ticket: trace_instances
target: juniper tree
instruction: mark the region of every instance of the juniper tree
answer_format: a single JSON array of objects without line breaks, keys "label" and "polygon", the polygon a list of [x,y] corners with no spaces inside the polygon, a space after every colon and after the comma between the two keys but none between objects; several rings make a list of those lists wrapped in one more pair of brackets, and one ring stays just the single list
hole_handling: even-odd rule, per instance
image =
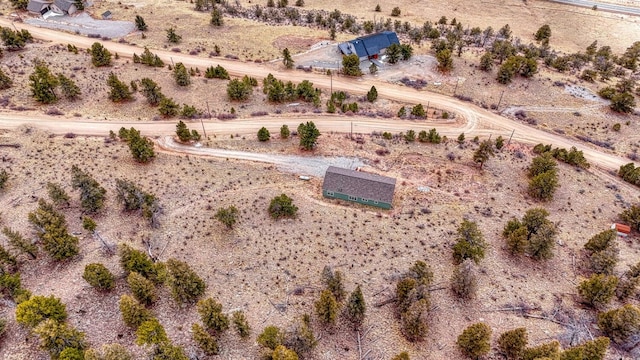
[{"label": "juniper tree", "polygon": [[102,345],[100,351],[93,349],[89,349],[85,352],[84,356],[84,360],[134,360],[133,355],[122,345],[115,343]]},{"label": "juniper tree", "polygon": [[238,79],[232,79],[227,85],[227,94],[230,100],[240,101],[248,99],[252,92],[251,85]]},{"label": "juniper tree", "polygon": [[486,354],[490,351],[491,347],[490,341],[491,337],[491,328],[487,325],[483,323],[476,323],[466,328],[457,339],[456,343],[462,352],[469,357],[476,359]]},{"label": "juniper tree", "polygon": [[276,219],[285,218],[293,218],[296,216],[298,208],[293,204],[293,200],[285,194],[280,194],[282,195],[277,196],[272,199],[268,208],[268,212],[272,218]]},{"label": "juniper tree", "polygon": [[339,271],[334,271],[330,266],[324,266],[321,277],[326,289],[328,289],[334,296],[337,301],[340,302],[343,300],[346,295],[346,291],[344,290],[344,286],[342,278],[342,273]]},{"label": "juniper tree", "polygon": [[211,66],[205,70],[205,78],[209,78],[230,79],[229,75],[227,71],[223,66],[217,65],[215,68]]},{"label": "juniper tree", "polygon": [[131,328],[136,329],[143,323],[153,318],[152,314],[144,306],[140,304],[132,297],[128,295],[121,295],[119,303],[119,307],[124,323]]},{"label": "juniper tree", "polygon": [[187,263],[174,259],[169,259],[166,263],[168,274],[168,282],[171,289],[174,300],[181,304],[195,303],[204,293],[206,286],[205,282],[191,268]]},{"label": "juniper tree", "polygon": [[145,321],[136,329],[136,344],[140,346],[145,345],[157,345],[165,343],[169,340],[163,326],[160,323],[157,318],[152,318]]},{"label": "juniper tree", "polygon": [[464,219],[457,230],[458,238],[457,236],[457,241],[453,248],[453,255],[456,262],[460,263],[466,259],[471,259],[477,263],[484,258],[487,245],[485,241],[482,233],[479,229],[476,223]]},{"label": "juniper tree", "polygon": [[277,327],[273,326],[269,326],[264,329],[262,333],[257,337],[256,342],[262,346],[272,350],[276,348],[284,342],[284,333]]},{"label": "juniper tree", "polygon": [[100,291],[108,291],[114,288],[115,279],[113,275],[103,264],[97,263],[86,264],[82,277],[86,281],[93,287]]},{"label": "juniper tree", "polygon": [[615,294],[615,292],[618,282],[618,278],[615,276],[609,276],[602,274],[593,274],[590,278],[583,281],[579,284],[578,289],[579,294],[583,302],[592,307],[596,308],[604,306],[608,304]]},{"label": "juniper tree", "polygon": [[554,359],[558,358],[560,354],[560,345],[558,341],[553,341],[534,347],[524,348],[521,359],[525,360],[546,359],[544,358]]},{"label": "juniper tree", "polygon": [[57,322],[64,322],[67,317],[66,306],[60,299],[51,295],[47,297],[38,295],[34,296],[16,306],[16,321],[21,324],[33,329],[45,320],[50,319]]},{"label": "juniper tree", "polygon": [[534,208],[528,210],[522,219],[522,221],[514,218],[507,223],[503,230],[503,236],[507,241],[507,245],[510,251],[515,254],[527,254],[538,260],[543,259],[550,259],[553,255],[553,249],[555,246],[555,238],[557,231],[555,224],[546,218],[550,215],[544,208]]},{"label": "juniper tree", "polygon": [[196,306],[201,319],[201,320],[207,329],[215,334],[221,334],[229,328],[229,319],[222,311],[222,305],[212,298],[199,300]]},{"label": "juniper tree", "polygon": [[215,337],[208,333],[200,324],[194,323],[191,328],[192,332],[192,337],[197,346],[207,355],[210,356],[217,355],[219,351],[219,346],[217,341]]},{"label": "juniper tree", "polygon": [[95,213],[103,208],[106,195],[106,190],[88,173],[80,169],[77,165],[73,165],[71,169],[72,180],[71,182],[73,190],[80,190],[80,195],[81,205],[84,210],[90,213]]},{"label": "juniper tree", "polygon": [[628,304],[621,307],[605,312],[599,313],[597,319],[598,326],[604,334],[610,338],[615,343],[625,348],[634,347],[637,343],[637,336],[640,331],[640,310],[636,305]]},{"label": "juniper tree", "polygon": [[219,27],[223,25],[224,23],[222,11],[221,11],[216,7],[214,7],[211,12],[210,24],[214,26]]},{"label": "juniper tree", "polygon": [[246,317],[242,311],[239,310],[232,313],[232,320],[237,333],[242,338],[246,338],[250,335],[251,329],[246,318]]},{"label": "juniper tree", "polygon": [[528,342],[528,336],[526,328],[516,328],[502,333],[498,339],[498,348],[501,353],[505,355],[507,359],[511,360],[515,360],[520,358],[526,347]]},{"label": "juniper tree", "polygon": [[43,350],[48,351],[52,359],[57,359],[64,350],[68,348],[74,349],[83,350],[87,347],[85,340],[85,336],[84,332],[79,331],[63,322],[60,322],[53,319],[48,319],[44,321],[34,329],[34,333],[40,337],[40,346]]},{"label": "juniper tree", "polygon": [[223,224],[229,229],[232,229],[236,222],[238,217],[239,211],[235,206],[231,206],[224,208],[219,208],[214,217]]},{"label": "juniper tree", "polygon": [[337,318],[338,303],[335,297],[331,291],[327,289],[321,292],[319,300],[315,304],[316,313],[321,323],[326,326],[330,327],[334,326]]},{"label": "juniper tree", "polygon": [[139,131],[133,128],[131,128],[128,132],[127,140],[130,151],[132,155],[136,161],[142,163],[146,163],[152,161],[155,157],[154,147],[154,143],[149,139],[147,137],[141,136]]},{"label": "juniper tree", "polygon": [[144,305],[149,306],[156,302],[158,298],[157,292],[154,283],[146,278],[140,274],[136,272],[130,272],[127,278],[127,282],[134,296],[140,303]]},{"label": "juniper tree", "polygon": [[127,275],[131,272],[136,272],[148,279],[154,281],[158,281],[158,271],[152,260],[143,252],[132,248],[125,244],[120,244],[118,247],[120,257],[119,261],[121,266]]}]

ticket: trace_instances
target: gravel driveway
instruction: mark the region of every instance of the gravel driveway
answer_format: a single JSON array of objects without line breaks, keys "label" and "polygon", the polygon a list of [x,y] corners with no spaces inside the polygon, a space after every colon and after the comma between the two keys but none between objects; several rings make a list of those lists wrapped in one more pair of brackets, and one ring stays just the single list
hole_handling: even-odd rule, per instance
[{"label": "gravel driveway", "polygon": [[125,36],[135,30],[135,23],[126,21],[98,20],[93,18],[88,14],[83,12],[75,16],[70,16],[66,15],[49,17],[48,19],[38,18],[31,18],[24,21],[29,24],[40,27],[58,30],[73,32],[85,35],[91,35],[103,38],[117,38]]},{"label": "gravel driveway", "polygon": [[257,153],[241,151],[199,147],[183,145],[175,142],[171,136],[160,138],[158,142],[160,147],[184,153],[236,159],[252,161],[275,164],[279,170],[300,175],[309,175],[317,177],[323,177],[326,171],[329,166],[334,166],[352,169],[366,165],[361,159],[353,157],[336,157],[314,156],[281,155],[277,154]]}]

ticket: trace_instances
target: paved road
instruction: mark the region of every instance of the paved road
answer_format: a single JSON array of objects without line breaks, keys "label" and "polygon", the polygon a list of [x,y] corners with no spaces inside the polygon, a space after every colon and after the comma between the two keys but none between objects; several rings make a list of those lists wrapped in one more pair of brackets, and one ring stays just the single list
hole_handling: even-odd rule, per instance
[{"label": "paved road", "polygon": [[590,8],[597,6],[597,10],[628,14],[631,15],[640,16],[640,7],[627,6],[623,5],[593,1],[585,0],[551,0],[549,1],[560,3],[583,7]]},{"label": "paved road", "polygon": [[[340,77],[333,77],[333,89],[347,91],[352,94],[366,94],[373,84],[378,90],[379,97],[402,102],[426,104],[456,114],[456,120],[441,123],[358,117],[347,118],[338,116],[307,114],[303,116],[287,117],[280,116],[244,119],[237,119],[230,121],[207,120],[205,126],[209,132],[255,134],[257,128],[265,126],[275,133],[284,122],[294,129],[302,121],[314,120],[321,132],[349,132],[353,121],[354,132],[367,133],[374,131],[398,132],[413,129],[418,131],[436,127],[441,134],[453,137],[463,132],[468,135],[490,135],[507,137],[514,131],[513,140],[528,144],[543,143],[565,148],[575,147],[584,152],[586,158],[599,168],[609,171],[616,171],[629,160],[588,144],[515,121],[472,104],[447,96],[378,81]],[[14,128],[23,123],[31,123],[56,133],[73,132],[77,134],[104,135],[123,126],[134,126],[147,135],[167,135],[175,132],[175,122],[103,122],[89,121],[81,118],[63,119],[41,115],[36,117],[10,113],[0,113],[0,128]],[[278,78],[299,82],[309,80],[317,87],[326,89],[330,88],[330,78],[324,74],[308,73],[290,70],[278,70],[268,65],[222,59],[211,59],[159,50],[153,50],[164,61],[183,62],[186,66],[204,68],[218,64],[226,68],[232,76],[248,75],[261,79],[271,73]],[[72,34],[56,32],[16,22],[17,29],[28,29],[35,38],[63,44],[71,44],[87,49],[96,40]],[[141,53],[141,48],[114,42],[102,42],[105,47],[123,57],[131,57],[134,52]],[[0,17],[0,26],[12,26],[10,21]]]}]

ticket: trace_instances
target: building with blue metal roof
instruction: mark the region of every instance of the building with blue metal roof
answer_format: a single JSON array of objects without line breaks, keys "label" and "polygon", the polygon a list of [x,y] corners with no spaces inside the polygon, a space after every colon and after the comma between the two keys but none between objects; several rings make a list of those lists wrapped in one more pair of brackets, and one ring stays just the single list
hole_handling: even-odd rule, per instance
[{"label": "building with blue metal roof", "polygon": [[399,40],[396,33],[391,31],[384,31],[379,33],[378,33],[356,38],[347,42],[339,44],[338,46],[343,55],[347,55],[356,54],[362,60],[366,60],[372,58],[376,58],[387,48],[392,44],[400,44]]}]

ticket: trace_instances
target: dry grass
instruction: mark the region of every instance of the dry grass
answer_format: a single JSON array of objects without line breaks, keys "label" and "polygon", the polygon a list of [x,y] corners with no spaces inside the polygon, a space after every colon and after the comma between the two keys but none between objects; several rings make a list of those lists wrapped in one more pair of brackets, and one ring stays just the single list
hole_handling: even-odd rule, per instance
[{"label": "dry grass", "polygon": [[[487,321],[497,333],[519,326],[528,326],[532,344],[563,335],[565,329],[551,322],[525,319],[509,312],[481,312],[523,302],[550,312],[558,300],[588,319],[594,314],[580,309],[573,299],[580,274],[576,268],[582,255],[580,249],[589,237],[607,227],[621,210],[619,199],[632,202],[638,191],[626,187],[614,192],[595,176],[560,165],[561,187],[553,202],[545,205],[561,228],[555,258],[544,264],[506,254],[500,234],[504,222],[538,204],[525,197],[526,181],[524,170],[531,157],[527,150],[515,145],[492,158],[482,173],[470,161],[473,144],[461,149],[453,142],[436,146],[385,142],[391,154],[381,157],[374,155],[383,140],[367,138],[363,146],[346,140],[343,134],[323,134],[318,155],[352,154],[370,160],[374,171],[399,178],[393,211],[380,213],[372,208],[321,199],[319,179],[301,183],[294,175],[278,173],[272,166],[220,159],[208,159],[161,154],[153,163],[144,166],[133,163],[123,144],[105,144],[101,138],[53,138],[34,129],[24,128],[16,133],[4,133],[0,141],[22,143],[21,150],[10,149],[4,166],[12,175],[9,188],[0,196],[5,224],[26,234],[32,234],[26,219],[39,197],[46,197],[45,182],[58,181],[73,194],[72,206],[64,210],[71,230],[80,235],[82,254],[67,264],[54,264],[43,255],[36,261],[22,263],[24,285],[36,294],[56,294],[67,304],[71,322],[86,332],[91,345],[117,341],[141,353],[133,344],[134,336],[121,322],[117,308],[118,295],[128,292],[116,257],[107,258],[100,250],[99,242],[82,230],[77,195],[70,190],[69,165],[78,163],[108,189],[106,209],[96,218],[99,232],[110,241],[128,243],[143,249],[142,241],[149,238],[162,261],[172,257],[188,261],[208,283],[207,294],[220,299],[226,311],[244,309],[255,334],[270,323],[287,328],[299,315],[311,311],[320,289],[320,273],[324,265],[332,265],[344,273],[348,291],[360,283],[369,305],[367,323],[374,326],[370,335],[372,351],[386,358],[404,349],[414,357],[460,358],[454,346],[455,338],[470,322]],[[371,305],[390,296],[396,277],[416,260],[426,260],[435,271],[435,283],[446,287],[453,269],[451,253],[456,227],[463,217],[477,221],[491,247],[480,266],[478,298],[465,305],[455,300],[447,289],[433,292],[433,310],[427,342],[415,345],[403,341],[391,306],[376,308]],[[152,231],[138,215],[122,213],[114,198],[115,179],[125,177],[156,193],[165,209],[161,229]],[[164,288],[160,301],[153,309],[174,341],[192,350],[188,328],[198,318],[193,308],[179,309]],[[332,335],[324,333],[313,358],[355,359],[357,350],[352,334],[345,328]],[[107,296],[95,293],[80,277],[85,264],[102,261],[119,277],[115,291]],[[34,345],[23,346],[26,333],[12,322],[0,358],[39,358]],[[269,219],[266,211],[270,198],[283,192],[291,196],[300,209],[298,219],[275,222]],[[252,340],[244,342],[231,333],[221,340],[224,351],[219,358],[250,359],[258,357],[259,350]],[[218,207],[234,205],[240,210],[240,221],[235,230],[228,231],[212,217]],[[620,241],[622,260],[616,269],[620,272],[637,259],[639,249],[636,243]],[[262,150],[263,145],[254,139],[213,140],[213,146]],[[294,152],[295,142],[275,140],[267,144],[272,152]],[[272,304],[287,304],[285,312],[277,311]],[[3,305],[6,316],[13,317],[13,310]],[[417,191],[418,186],[429,186],[430,192]],[[451,151],[456,157],[455,162],[445,159]],[[293,295],[295,288],[304,288],[303,294]],[[523,151],[524,159],[514,156]]]}]

